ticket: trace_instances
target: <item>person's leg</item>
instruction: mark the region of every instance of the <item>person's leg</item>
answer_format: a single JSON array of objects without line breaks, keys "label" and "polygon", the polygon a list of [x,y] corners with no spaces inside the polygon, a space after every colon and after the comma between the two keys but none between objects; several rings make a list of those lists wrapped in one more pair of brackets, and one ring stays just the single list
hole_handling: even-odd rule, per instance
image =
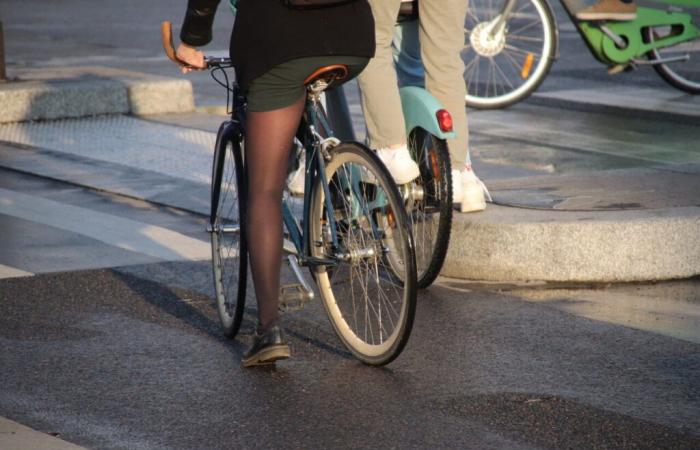
[{"label": "person's leg", "polygon": [[420,53],[420,44],[418,36],[418,20],[410,20],[397,25],[395,29],[394,39],[392,45],[393,56],[400,86],[413,86],[424,87],[425,81],[424,77],[425,75]]},{"label": "person's leg", "polygon": [[453,192],[454,202],[458,204],[462,212],[482,211],[486,206],[485,198],[489,192],[472,170],[469,152],[469,135],[465,103],[466,87],[463,76],[465,66],[460,53],[464,44],[464,23],[467,11],[467,0],[422,0],[419,15],[419,34],[421,53],[425,68],[426,89],[434,95],[452,115],[456,138],[447,140],[452,164]]},{"label": "person's leg", "polygon": [[398,88],[397,76],[394,66],[391,47],[400,4],[400,0],[369,0],[375,22],[376,50],[375,57],[371,59],[364,71],[357,77],[361,93],[362,107],[367,126],[368,138],[368,143],[371,148],[394,148],[406,145],[406,138],[404,120]]},{"label": "person's leg", "polygon": [[260,331],[265,331],[278,322],[278,299],[279,293],[283,227],[281,213],[281,203],[291,144],[299,123],[305,100],[303,96],[290,106],[275,110],[262,112],[249,112],[247,119],[246,142],[246,157],[249,184],[247,222],[247,234],[251,268],[257,300]]},{"label": "person's leg", "polygon": [[465,104],[466,86],[463,78],[464,64],[460,55],[464,44],[464,23],[467,11],[467,0],[421,0],[419,12],[419,35],[422,59],[425,67],[425,85],[427,90],[439,100],[452,116],[456,138],[448,140],[448,144],[453,168],[460,170],[470,163],[468,152],[468,129]]},{"label": "person's leg", "polygon": [[391,174],[397,184],[407,183],[419,176],[420,172],[418,166],[412,159],[408,150],[405,126],[398,86],[396,71],[394,66],[391,47],[400,4],[400,0],[369,0],[375,20],[376,51],[375,56],[357,79],[361,93],[362,107],[367,126],[368,145],[375,150],[377,155]]}]

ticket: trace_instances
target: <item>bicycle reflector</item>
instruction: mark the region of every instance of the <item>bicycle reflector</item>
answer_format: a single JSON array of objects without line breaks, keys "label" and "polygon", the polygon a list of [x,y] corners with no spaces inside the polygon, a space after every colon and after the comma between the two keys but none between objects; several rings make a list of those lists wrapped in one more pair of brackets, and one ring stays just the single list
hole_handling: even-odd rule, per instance
[{"label": "bicycle reflector", "polygon": [[521,74],[520,74],[522,79],[527,79],[530,75],[534,60],[534,56],[532,53],[528,53],[525,59],[521,70]]},{"label": "bicycle reflector", "polygon": [[441,109],[436,112],[436,116],[440,130],[444,132],[449,132],[453,131],[453,121],[451,116],[449,112],[445,109]]}]

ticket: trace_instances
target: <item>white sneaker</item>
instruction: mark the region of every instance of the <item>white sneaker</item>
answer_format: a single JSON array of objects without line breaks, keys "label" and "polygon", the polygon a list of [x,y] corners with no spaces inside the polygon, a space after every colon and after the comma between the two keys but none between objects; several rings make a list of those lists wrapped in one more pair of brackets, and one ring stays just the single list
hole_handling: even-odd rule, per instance
[{"label": "white sneaker", "polygon": [[461,171],[452,169],[453,203],[460,205],[460,212],[470,212],[481,211],[486,208],[486,197],[490,201],[492,201],[490,194],[484,184],[475,174],[471,169],[465,169]]},{"label": "white sneaker", "polygon": [[287,188],[291,195],[296,196],[301,196],[304,194],[305,176],[305,156],[302,154],[299,158],[299,167],[294,171],[288,175],[287,180]]},{"label": "white sneaker", "polygon": [[377,155],[384,164],[398,185],[406,184],[417,178],[420,174],[419,166],[414,162],[406,146],[396,149],[383,148],[376,151]]}]

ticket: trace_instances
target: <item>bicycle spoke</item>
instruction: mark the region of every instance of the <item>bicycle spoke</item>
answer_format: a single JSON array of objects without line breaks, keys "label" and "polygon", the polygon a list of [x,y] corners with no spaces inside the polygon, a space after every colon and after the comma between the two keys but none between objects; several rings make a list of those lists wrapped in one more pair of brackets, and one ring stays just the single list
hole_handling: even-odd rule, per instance
[{"label": "bicycle spoke", "polygon": [[539,20],[535,20],[530,23],[520,28],[513,30],[512,29],[512,33],[517,35],[528,29],[532,28],[534,26],[542,24]]},{"label": "bicycle spoke", "polygon": [[[392,239],[388,221],[378,219],[384,216],[382,198],[387,194],[377,180],[369,182],[363,178],[370,176],[363,165],[350,161],[340,163],[327,175],[332,211],[323,210],[327,219],[322,219],[327,226],[335,226],[338,248],[328,246],[328,233],[321,240],[328,257],[340,256],[335,267],[330,268],[329,284],[320,284],[320,290],[332,321],[338,325],[339,334],[349,347],[360,354],[390,351],[387,346],[399,338],[398,330],[405,319],[405,287],[395,276],[385,260],[383,239]],[[402,252],[403,245],[396,240],[392,245],[398,256]],[[322,286],[331,287],[332,292]]]}]

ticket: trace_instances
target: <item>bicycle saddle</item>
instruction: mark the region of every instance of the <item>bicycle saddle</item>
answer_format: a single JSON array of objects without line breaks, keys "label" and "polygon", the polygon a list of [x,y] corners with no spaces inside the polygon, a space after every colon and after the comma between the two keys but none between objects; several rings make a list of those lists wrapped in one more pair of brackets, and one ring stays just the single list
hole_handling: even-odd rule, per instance
[{"label": "bicycle saddle", "polygon": [[344,80],[348,75],[348,65],[336,64],[338,65],[331,65],[322,67],[318,69],[305,79],[304,84],[307,86],[311,85],[319,81],[323,81],[326,88],[330,86],[337,81]]}]

